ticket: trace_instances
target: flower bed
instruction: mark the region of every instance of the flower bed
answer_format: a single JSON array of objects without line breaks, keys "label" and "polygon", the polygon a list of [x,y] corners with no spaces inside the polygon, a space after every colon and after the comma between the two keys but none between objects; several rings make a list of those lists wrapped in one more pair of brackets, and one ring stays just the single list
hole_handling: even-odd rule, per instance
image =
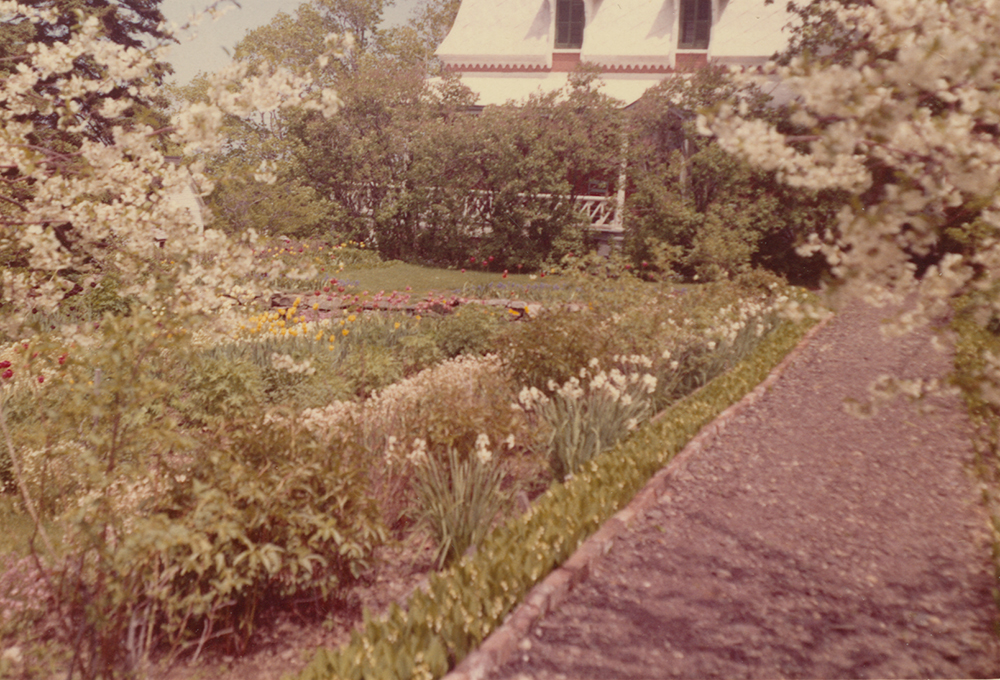
[{"label": "flower bed", "polygon": [[[470,305],[443,317],[347,312],[339,317],[308,320],[301,301],[282,311],[229,317],[227,334],[171,326],[155,313],[136,309],[130,316],[107,316],[71,344],[40,336],[0,353],[15,374],[4,391],[3,414],[12,426],[7,459],[20,461],[22,486],[54,528],[60,548],[43,559],[62,588],[51,599],[72,614],[42,630],[24,613],[25,631],[67,643],[81,630],[110,645],[133,632],[131,647],[99,662],[126,669],[153,652],[183,653],[214,644],[237,652],[248,648],[259,625],[283,607],[318,612],[336,605],[373,567],[381,542],[427,529],[436,537],[439,562],[454,565],[499,516],[510,516],[515,498],[561,488],[566,475],[581,476],[602,451],[639,427],[649,414],[699,387],[740,361],[776,323],[776,311],[798,293],[766,280],[679,289],[626,279],[582,282],[574,305],[559,305],[524,322],[509,325],[502,309]],[[603,418],[598,437],[582,436]],[[72,566],[86,558],[87,571]]]}]

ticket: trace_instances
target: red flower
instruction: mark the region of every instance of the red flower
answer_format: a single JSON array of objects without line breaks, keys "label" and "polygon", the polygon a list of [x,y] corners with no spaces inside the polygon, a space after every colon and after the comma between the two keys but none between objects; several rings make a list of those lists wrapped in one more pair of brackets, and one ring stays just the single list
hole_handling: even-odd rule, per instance
[{"label": "red flower", "polygon": [[470,256],[469,260],[471,261],[469,262],[474,264],[476,262],[476,258],[474,256]]},{"label": "red flower", "polygon": [[12,362],[8,361],[3,361],[1,362],[0,363],[0,369],[6,369],[10,367]]},{"label": "red flower", "polygon": [[39,375],[37,379],[39,383],[40,384],[44,383],[44,376],[40,375]]},{"label": "red flower", "polygon": [[494,261],[494,257],[493,256],[489,256],[488,259],[489,262],[493,262]]},{"label": "red flower", "polygon": [[59,365],[63,365],[64,364],[67,357],[68,356],[64,354],[59,357],[58,360]]},{"label": "red flower", "polygon": [[13,371],[10,369],[6,369],[1,376],[4,380],[6,380],[10,379],[13,375]]}]

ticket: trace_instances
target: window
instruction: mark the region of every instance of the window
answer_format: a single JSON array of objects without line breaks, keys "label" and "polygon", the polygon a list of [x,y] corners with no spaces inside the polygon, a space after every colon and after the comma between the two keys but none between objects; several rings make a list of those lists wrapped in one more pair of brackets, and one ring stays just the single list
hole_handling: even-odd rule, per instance
[{"label": "window", "polygon": [[681,0],[679,49],[708,49],[712,17],[712,0]]},{"label": "window", "polygon": [[556,30],[555,49],[578,49],[582,47],[585,19],[584,0],[556,0]]}]

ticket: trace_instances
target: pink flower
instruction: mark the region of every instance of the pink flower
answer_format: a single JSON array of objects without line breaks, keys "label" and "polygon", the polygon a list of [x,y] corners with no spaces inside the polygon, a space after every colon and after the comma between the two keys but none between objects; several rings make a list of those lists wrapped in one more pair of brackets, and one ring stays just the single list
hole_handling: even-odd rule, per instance
[{"label": "pink flower", "polygon": [[39,383],[40,384],[44,383],[44,376],[40,375],[39,375],[37,379]]},{"label": "pink flower", "polygon": [[13,371],[10,369],[6,369],[0,376],[1,377],[5,380],[6,380],[10,379],[13,375]]}]

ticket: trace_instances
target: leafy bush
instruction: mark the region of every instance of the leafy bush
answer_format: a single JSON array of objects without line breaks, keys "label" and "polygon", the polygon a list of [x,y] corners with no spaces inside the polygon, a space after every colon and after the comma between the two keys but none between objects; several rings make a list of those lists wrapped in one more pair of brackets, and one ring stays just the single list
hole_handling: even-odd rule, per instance
[{"label": "leafy bush", "polygon": [[477,304],[464,304],[455,312],[439,320],[434,328],[433,335],[444,356],[449,358],[462,354],[485,354],[494,349],[494,342],[499,333],[503,320],[495,308]]},{"label": "leafy bush", "polygon": [[[724,151],[716,141],[697,132],[694,114],[739,99],[752,119],[775,120],[777,109],[766,105],[769,98],[755,85],[739,85],[720,67],[707,67],[684,79],[668,79],[648,90],[630,111],[631,134],[629,171],[634,183],[634,192],[629,196],[626,247],[635,265],[705,281],[722,280],[762,265],[802,283],[815,284],[827,267],[820,257],[802,258],[795,249],[812,234],[820,234],[829,226],[846,197],[832,193],[790,188],[776,180],[774,173],[757,170],[748,163]],[[655,249],[664,244],[672,250],[670,261],[658,264]]]},{"label": "leafy bush", "polygon": [[345,443],[332,440],[320,442],[293,419],[258,423],[244,423],[230,434],[226,446],[193,460],[183,473],[175,473],[166,502],[156,507],[126,539],[120,555],[123,567],[133,561],[147,564],[146,583],[156,574],[173,574],[170,588],[158,604],[169,631],[179,639],[192,623],[217,630],[230,629],[234,646],[242,648],[263,611],[290,599],[312,601],[316,607],[336,596],[369,567],[373,550],[386,538],[365,482],[366,461]]},{"label": "leafy bush", "polygon": [[501,355],[514,383],[532,386],[545,386],[551,381],[560,384],[566,382],[593,358],[608,355],[612,340],[607,334],[599,332],[605,318],[604,314],[589,308],[576,308],[564,306],[553,310],[544,311],[528,323],[519,324],[502,340]]},{"label": "leafy bush", "polygon": [[[227,435],[227,441],[180,458],[161,460],[159,466],[126,486],[83,497],[74,511],[66,541],[72,550],[57,563],[58,604],[86,645],[79,662],[88,676],[112,674],[116,668],[136,669],[156,643],[173,650],[197,643],[196,655],[207,641],[220,640],[234,652],[243,651],[258,622],[281,607],[309,605],[320,611],[369,568],[373,551],[385,539],[376,508],[365,491],[366,462],[343,443],[319,442],[291,420],[244,424]],[[140,499],[124,522],[112,516],[130,507],[125,497],[138,492]]]},{"label": "leafy bush", "polygon": [[195,363],[187,383],[187,388],[191,393],[190,401],[193,407],[195,418],[203,418],[214,421],[243,417],[252,413],[263,405],[265,385],[259,367],[246,359],[222,357],[201,356]]}]

